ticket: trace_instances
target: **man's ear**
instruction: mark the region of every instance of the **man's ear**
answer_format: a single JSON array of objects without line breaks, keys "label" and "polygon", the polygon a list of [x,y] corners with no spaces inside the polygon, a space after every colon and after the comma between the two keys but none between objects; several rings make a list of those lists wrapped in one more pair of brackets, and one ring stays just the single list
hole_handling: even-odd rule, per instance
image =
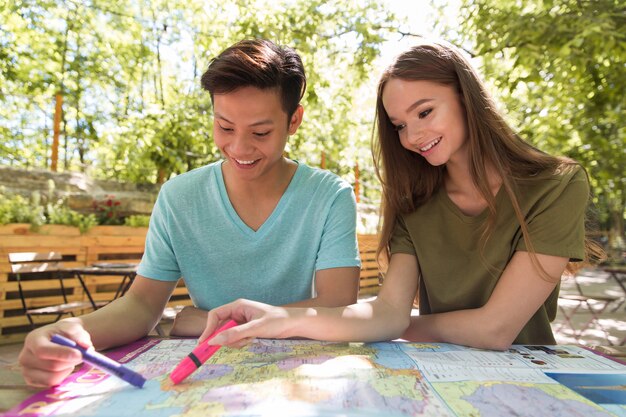
[{"label": "man's ear", "polygon": [[288,134],[291,135],[295,134],[297,130],[302,122],[303,118],[303,114],[304,110],[302,105],[298,105],[298,106],[291,117],[288,128]]}]

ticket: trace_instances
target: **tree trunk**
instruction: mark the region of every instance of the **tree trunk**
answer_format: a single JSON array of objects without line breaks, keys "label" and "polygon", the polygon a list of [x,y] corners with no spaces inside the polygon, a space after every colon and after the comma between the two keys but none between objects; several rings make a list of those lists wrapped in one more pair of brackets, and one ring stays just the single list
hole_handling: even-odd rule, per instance
[{"label": "tree trunk", "polygon": [[50,167],[51,171],[56,172],[58,168],[58,153],[59,141],[60,125],[62,110],[62,105],[63,97],[60,92],[55,95],[55,99],[56,103],[55,106],[54,121],[53,130],[53,139],[51,151],[51,162]]},{"label": "tree trunk", "polygon": [[159,168],[157,174],[157,184],[162,184],[165,182],[166,172],[164,168]]},{"label": "tree trunk", "polygon": [[356,199],[356,202],[359,203],[360,201],[360,196],[359,198],[360,192],[360,172],[358,164],[358,162],[356,162],[354,168],[354,179],[355,177],[354,191]]}]

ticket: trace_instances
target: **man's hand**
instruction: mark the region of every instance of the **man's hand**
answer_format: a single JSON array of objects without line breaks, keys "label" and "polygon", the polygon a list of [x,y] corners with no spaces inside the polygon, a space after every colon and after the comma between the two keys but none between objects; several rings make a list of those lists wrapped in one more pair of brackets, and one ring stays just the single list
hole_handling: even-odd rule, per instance
[{"label": "man's hand", "polygon": [[23,377],[27,384],[38,387],[48,387],[60,384],[74,370],[75,366],[82,362],[82,356],[80,352],[74,349],[56,344],[50,341],[53,334],[59,334],[73,340],[80,345],[87,348],[93,348],[89,333],[83,327],[79,318],[70,318],[36,329],[28,334],[25,340],[23,348],[19,356],[19,362],[22,368]]},{"label": "man's hand", "polygon": [[169,334],[172,336],[181,336],[185,337],[188,336],[197,337],[201,335],[207,324],[208,311],[199,309],[192,306],[185,306],[176,316]]}]

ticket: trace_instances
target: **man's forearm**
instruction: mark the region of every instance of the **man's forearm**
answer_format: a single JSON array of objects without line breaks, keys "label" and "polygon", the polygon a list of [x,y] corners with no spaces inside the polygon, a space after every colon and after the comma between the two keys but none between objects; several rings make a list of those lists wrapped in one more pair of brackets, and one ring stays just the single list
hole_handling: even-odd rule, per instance
[{"label": "man's forearm", "polygon": [[112,302],[104,307],[86,315],[80,317],[84,327],[90,334],[94,345],[98,349],[104,349],[117,346],[131,342],[147,335],[155,326],[159,318],[154,316],[149,310],[142,308],[142,304],[137,302],[132,295],[127,295]]}]

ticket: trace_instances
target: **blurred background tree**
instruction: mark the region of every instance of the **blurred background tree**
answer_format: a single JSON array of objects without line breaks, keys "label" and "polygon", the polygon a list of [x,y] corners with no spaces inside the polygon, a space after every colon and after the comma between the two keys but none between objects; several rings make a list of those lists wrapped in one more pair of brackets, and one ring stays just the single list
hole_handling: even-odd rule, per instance
[{"label": "blurred background tree", "polygon": [[581,162],[589,171],[598,219],[603,230],[611,230],[612,240],[623,248],[624,220],[626,209],[626,68],[626,3],[622,0],[530,0],[522,2],[514,0],[464,0],[461,10],[461,27],[456,41],[465,45],[482,64],[482,72],[493,85],[497,94],[523,137],[549,153],[568,156]]},{"label": "blurred background tree", "polygon": [[7,0],[0,14],[0,89],[0,133],[2,140],[0,163],[20,167],[49,168],[55,93],[63,97],[59,169],[88,171],[93,176],[136,182],[162,182],[172,176],[220,158],[211,138],[212,125],[210,97],[200,88],[199,78],[211,59],[226,47],[243,38],[267,38],[296,48],[303,58],[308,77],[308,87],[304,100],[306,121],[286,149],[291,157],[318,165],[324,150],[328,168],[341,174],[350,173],[355,161],[342,153],[347,142],[352,147],[368,147],[371,131],[365,112],[353,109],[353,98],[361,85],[371,77],[374,62],[394,17],[373,0],[334,2],[318,0],[274,1],[134,0],[92,1]]},{"label": "blurred background tree", "polygon": [[[370,150],[376,83],[382,69],[385,44],[395,43],[403,48],[423,36],[442,37],[464,47],[493,89],[494,95],[523,137],[547,152],[569,156],[582,162],[590,173],[600,226],[618,240],[623,238],[626,209],[626,94],[626,7],[623,0],[423,0],[407,2],[400,0],[353,0],[342,2],[322,0],[79,0],[0,0],[0,164],[26,168],[50,168],[56,93],[63,98],[58,167],[62,171],[84,171],[95,177],[124,181],[160,183],[172,176],[221,158],[211,139],[212,111],[209,95],[200,89],[199,78],[213,56],[241,38],[264,37],[296,48],[303,58],[308,76],[304,123],[287,148],[290,157],[317,166],[322,165],[354,183],[358,165],[361,201],[376,206],[380,191],[373,172]],[[409,25],[390,10],[392,4],[414,23]]]}]

